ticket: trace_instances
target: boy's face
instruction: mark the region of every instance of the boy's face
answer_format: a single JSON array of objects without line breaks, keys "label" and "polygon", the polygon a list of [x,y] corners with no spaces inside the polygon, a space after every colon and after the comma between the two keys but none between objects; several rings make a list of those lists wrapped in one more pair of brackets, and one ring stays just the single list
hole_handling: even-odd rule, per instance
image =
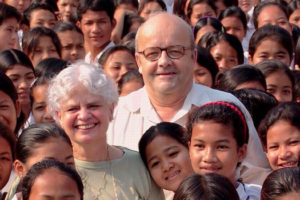
[{"label": "boy's face", "polygon": [[54,14],[48,10],[40,9],[36,9],[38,10],[35,10],[31,13],[29,25],[30,25],[30,28],[37,27],[44,27],[52,29],[56,23],[56,18]]},{"label": "boy's face", "polygon": [[0,26],[0,51],[7,50],[7,49],[16,48],[18,45],[18,37],[17,33],[19,28],[19,24],[16,18],[7,18],[9,19],[4,19],[1,25]]},{"label": "boy's face", "polygon": [[100,49],[102,50],[107,44],[110,41],[111,33],[115,25],[115,21],[110,19],[106,12],[104,11],[93,11],[89,10],[83,14],[82,17],[81,21],[79,23],[80,28],[81,28],[84,35],[84,38],[85,42],[89,49]]}]

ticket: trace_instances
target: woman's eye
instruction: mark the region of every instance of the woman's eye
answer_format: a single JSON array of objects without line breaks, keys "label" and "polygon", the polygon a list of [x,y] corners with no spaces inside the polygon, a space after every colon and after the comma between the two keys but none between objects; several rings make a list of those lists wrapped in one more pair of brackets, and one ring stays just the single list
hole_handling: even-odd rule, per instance
[{"label": "woman's eye", "polygon": [[160,163],[157,161],[151,164],[151,168],[155,167]]}]

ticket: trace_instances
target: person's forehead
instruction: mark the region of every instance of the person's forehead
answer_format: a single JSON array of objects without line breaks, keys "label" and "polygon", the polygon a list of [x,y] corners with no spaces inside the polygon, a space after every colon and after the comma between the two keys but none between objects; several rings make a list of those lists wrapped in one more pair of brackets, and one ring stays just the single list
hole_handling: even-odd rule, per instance
[{"label": "person's forehead", "polygon": [[82,14],[82,20],[93,20],[106,19],[108,18],[109,20],[109,17],[106,11],[99,11],[87,10],[86,12]]}]

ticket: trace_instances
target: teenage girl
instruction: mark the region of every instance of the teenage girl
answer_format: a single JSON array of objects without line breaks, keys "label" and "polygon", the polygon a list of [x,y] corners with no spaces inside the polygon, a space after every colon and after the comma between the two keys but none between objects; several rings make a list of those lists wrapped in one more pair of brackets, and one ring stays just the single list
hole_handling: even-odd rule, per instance
[{"label": "teenage girl", "polygon": [[190,22],[190,23],[191,26],[195,26],[198,21],[202,18],[205,17],[217,17],[217,9],[214,3],[214,1],[210,0],[190,0],[188,4],[187,11],[187,16]]},{"label": "teenage girl", "polygon": [[211,102],[193,110],[188,118],[187,127],[187,135],[189,143],[189,150],[192,166],[195,172],[200,174],[215,173],[222,175],[228,178],[234,186],[235,186],[241,200],[259,199],[260,193],[260,186],[244,184],[236,180],[236,170],[245,157],[247,149],[247,145],[249,136],[248,132],[248,128],[243,114],[237,106],[231,103],[218,101],[216,102]]},{"label": "teenage girl", "polygon": [[300,153],[300,104],[293,102],[287,102],[279,105],[270,111],[261,123],[258,130],[263,145],[268,159],[271,167],[274,171],[281,168],[297,167],[299,159]]},{"label": "teenage girl", "polygon": [[53,124],[49,123],[41,123],[39,124],[35,124],[24,130],[20,136],[17,142],[16,149],[16,158],[14,162],[14,168],[19,178],[16,179],[11,188],[8,194],[6,199],[12,199],[12,198],[16,192],[16,189],[19,183],[20,178],[24,177],[33,164],[45,159],[52,159],[57,160],[66,164],[74,168],[74,161],[71,142],[69,138],[62,129]]},{"label": "teenage girl", "polygon": [[53,160],[44,160],[35,164],[34,164],[23,179],[21,191],[22,191],[22,199],[25,200],[55,199],[62,199],[83,200],[83,185],[80,177],[78,173],[73,169],[61,162]]}]

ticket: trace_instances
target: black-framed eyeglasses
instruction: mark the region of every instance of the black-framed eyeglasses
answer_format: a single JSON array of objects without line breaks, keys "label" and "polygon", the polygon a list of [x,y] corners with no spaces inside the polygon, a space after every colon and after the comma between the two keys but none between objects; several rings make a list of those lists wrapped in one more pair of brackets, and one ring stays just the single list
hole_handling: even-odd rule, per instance
[{"label": "black-framed eyeglasses", "polygon": [[174,46],[170,46],[165,48],[155,47],[151,47],[147,48],[140,52],[137,53],[143,54],[145,58],[149,61],[156,61],[161,57],[162,51],[166,51],[168,57],[172,59],[178,59],[185,55],[185,50],[191,49],[180,45],[176,45]]}]

